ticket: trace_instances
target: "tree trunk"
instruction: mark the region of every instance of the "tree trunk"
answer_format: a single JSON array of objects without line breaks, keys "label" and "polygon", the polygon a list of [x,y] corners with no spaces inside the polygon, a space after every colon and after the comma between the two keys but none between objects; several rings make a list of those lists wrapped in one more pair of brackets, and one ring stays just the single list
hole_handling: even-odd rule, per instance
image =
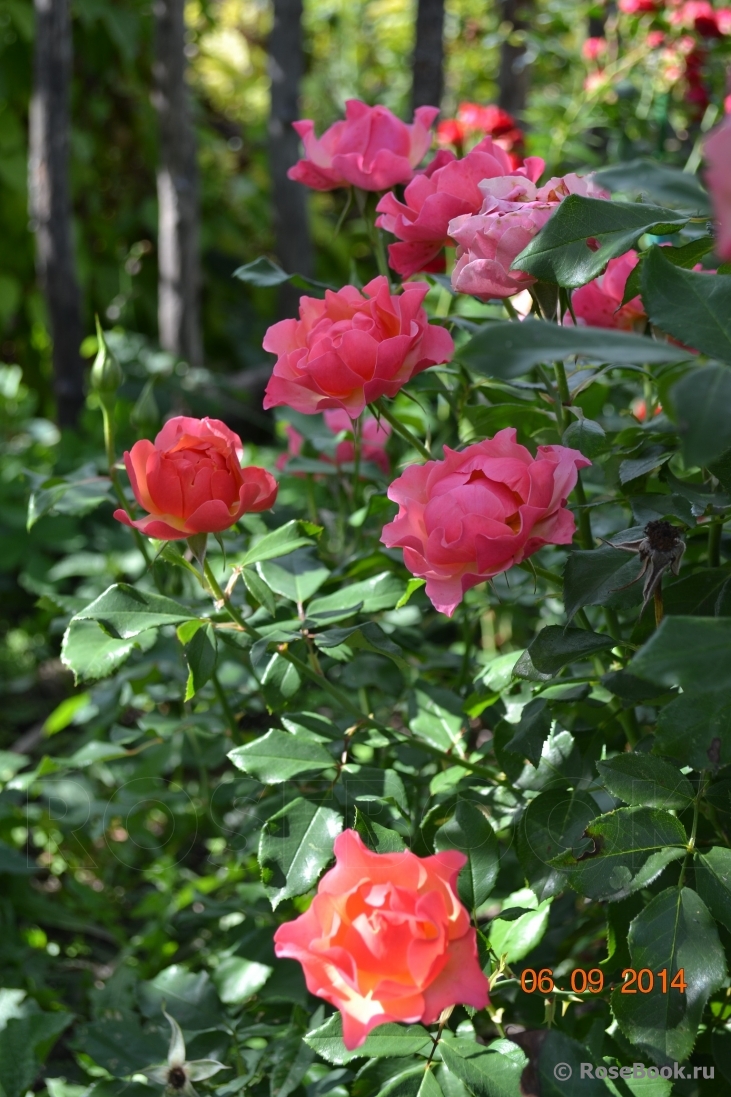
[{"label": "tree trunk", "polygon": [[[307,190],[303,185],[287,178],[287,171],[299,158],[299,138],[291,124],[299,118],[299,88],[304,69],[302,39],[302,0],[274,0],[274,20],[268,43],[268,65],[271,84],[271,103],[268,129],[272,203],[276,256],[286,272],[312,276],[313,259],[307,212]],[[279,288],[279,314],[284,317],[296,315],[300,291],[286,282]]]},{"label": "tree trunk", "polygon": [[520,42],[512,43],[511,38],[515,31],[527,30],[529,24],[533,0],[501,0],[501,10],[502,22],[511,26],[505,36],[501,46],[498,105],[512,115],[518,115],[526,107],[529,83],[529,67],[525,62],[526,47]]},{"label": "tree trunk", "polygon": [[444,23],[444,0],[418,0],[415,44],[412,65],[412,110],[425,105],[440,106],[444,85],[443,61],[444,57],[443,29]]},{"label": "tree trunk", "polygon": [[29,164],[29,212],[36,236],[36,264],[39,281],[46,300],[53,345],[53,381],[59,426],[74,427],[84,402],[83,378],[84,367],[80,352],[82,333],[81,299],[75,267],[72,237],[72,215],[69,178],[70,85],[72,68],[72,42],[69,0],[34,0],[35,15],[34,82],[30,107]]},{"label": "tree trunk", "polygon": [[158,319],[159,337],[162,347],[180,356],[194,366],[200,365],[203,357],[200,324],[200,280],[198,179],[195,136],[191,116],[189,91],[186,82],[184,0],[154,0],[153,9],[155,20],[154,103],[159,121],[159,154],[157,176],[158,211]]}]

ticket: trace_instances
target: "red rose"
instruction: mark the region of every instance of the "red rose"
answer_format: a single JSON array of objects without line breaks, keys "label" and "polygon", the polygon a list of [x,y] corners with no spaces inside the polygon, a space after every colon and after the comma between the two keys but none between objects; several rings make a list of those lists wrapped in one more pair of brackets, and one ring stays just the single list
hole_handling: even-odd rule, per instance
[{"label": "red rose", "polygon": [[462,1003],[482,1010],[488,1004],[488,983],[478,964],[475,933],[466,910],[456,896],[456,879],[467,858],[458,851],[446,851],[422,859],[409,851],[387,854],[369,852],[356,832],[348,829],[335,839],[336,866],[323,876],[309,910],[294,921],[280,925],[274,936],[276,956],[300,961],[309,991],[336,1006],[342,1014],[344,1044],[351,1050],[361,1045],[372,1028],[387,1021],[434,1023],[446,1007]]},{"label": "red rose", "polygon": [[272,475],[260,467],[241,468],[240,461],[243,450],[241,439],[220,420],[179,416],[168,420],[153,442],[146,439],[138,441],[123,457],[136,500],[149,515],[133,522],[123,509],[115,510],[114,517],[120,522],[135,527],[148,536],[163,540],[183,539],[198,533],[221,532],[233,525],[244,513],[269,509],[276,499],[277,485]]},{"label": "red rose", "polygon": [[426,593],[437,610],[451,616],[467,590],[523,561],[545,544],[570,544],[576,527],[573,514],[566,509],[567,498],[576,484],[578,469],[592,464],[579,451],[556,445],[539,446],[536,459],[517,441],[515,428],[505,428],[491,438],[457,452],[444,447],[445,459],[408,467],[389,487],[388,498],[400,504],[397,517],[383,528],[381,541],[389,547],[403,548],[405,566],[415,575],[426,579]]}]

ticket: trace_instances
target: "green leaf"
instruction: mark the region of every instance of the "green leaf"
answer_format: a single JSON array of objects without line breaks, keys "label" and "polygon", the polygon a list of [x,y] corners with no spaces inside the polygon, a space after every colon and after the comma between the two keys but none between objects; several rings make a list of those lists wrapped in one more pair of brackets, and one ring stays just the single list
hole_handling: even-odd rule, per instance
[{"label": "green leaf", "polygon": [[58,1037],[73,1021],[73,1014],[61,1011],[53,1012],[30,1012],[22,1017],[9,1019],[0,1033],[0,1088],[7,1097],[23,1097],[32,1086],[50,1049]]},{"label": "green leaf", "polygon": [[441,1088],[430,1066],[416,1066],[402,1072],[391,1079],[379,1092],[378,1097],[443,1097]]},{"label": "green leaf", "polygon": [[94,621],[72,619],[63,636],[61,652],[61,660],[74,674],[76,684],[82,681],[92,681],[107,677],[119,668],[127,659],[135,649],[145,651],[153,647],[157,639],[157,632],[153,628],[134,639],[121,640],[111,637]]},{"label": "green leaf", "polygon": [[552,718],[545,700],[538,698],[531,701],[522,709],[519,723],[510,726],[514,729],[512,737],[504,745],[504,749],[520,755],[527,758],[533,766],[537,767],[541,757],[543,745],[551,730]]},{"label": "green leaf", "polygon": [[178,625],[197,616],[191,610],[167,597],[138,589],[125,583],[120,583],[110,587],[82,611],[76,614],[72,621],[92,620],[98,622],[112,637],[125,639],[135,637],[149,629],[166,625]]},{"label": "green leaf", "polygon": [[450,691],[430,686],[420,682],[411,699],[409,727],[414,735],[444,751],[456,751],[458,756],[464,756],[464,746],[463,739],[466,728],[466,719],[460,698]]},{"label": "green leaf", "polygon": [[434,840],[436,851],[455,849],[466,855],[467,861],[458,878],[458,893],[463,904],[471,911],[482,905],[493,889],[499,868],[499,854],[497,840],[493,829],[485,815],[475,804],[467,800],[459,800],[452,818],[437,830]]},{"label": "green leaf", "polygon": [[145,1017],[159,1019],[163,1008],[174,1017],[183,1028],[199,1031],[217,1026],[223,1019],[223,1014],[216,990],[207,971],[191,972],[182,964],[174,964],[162,970],[151,980],[137,984],[137,995],[140,1009]]},{"label": "green leaf", "polygon": [[274,1064],[270,1074],[270,1097],[287,1097],[299,1086],[308,1070],[314,1059],[314,1051],[303,1041],[300,1031],[295,1031],[285,1038],[279,1037],[277,1041],[277,1049]]},{"label": "green leaf", "polygon": [[27,875],[38,871],[38,867],[34,860],[27,855],[23,855],[17,850],[4,842],[0,842],[0,874],[21,875]]},{"label": "green leaf", "polygon": [[332,621],[332,614],[338,613],[340,619],[358,612],[371,613],[394,608],[403,592],[403,582],[389,572],[384,572],[363,581],[347,584],[335,593],[315,599],[309,604],[307,614],[308,618],[324,617]]},{"label": "green leaf", "polygon": [[659,627],[629,664],[629,671],[638,677],[666,686],[679,686],[688,693],[699,694],[731,689],[731,660],[728,655],[731,648],[731,618],[725,618],[666,616]]},{"label": "green leaf", "polygon": [[701,185],[697,177],[677,168],[649,159],[640,158],[600,169],[594,176],[597,183],[613,193],[621,193],[635,200],[648,198],[663,205],[703,214],[711,211],[708,194]]},{"label": "green leaf", "polygon": [[299,548],[313,544],[313,539],[304,532],[306,524],[298,520],[292,520],[280,527],[256,539],[246,553],[234,557],[232,562],[238,567],[249,567],[257,563],[283,556]]},{"label": "green leaf", "polygon": [[[692,269],[700,259],[713,250],[715,242],[712,237],[707,236],[692,241],[682,246],[664,248],[664,255],[673,265],[688,269]],[[640,256],[640,261],[631,271],[626,283],[621,304],[624,305],[640,294],[641,290],[642,268],[643,260],[647,252],[643,252]]]},{"label": "green leaf", "polygon": [[95,464],[91,461],[66,477],[46,477],[36,474],[29,473],[33,486],[28,505],[27,527],[29,531],[40,518],[50,513],[83,516],[96,509],[102,502],[114,500],[111,483],[109,476],[99,476]]},{"label": "green leaf", "polygon": [[189,670],[184,700],[189,701],[212,677],[216,667],[217,651],[217,644],[214,630],[211,624],[206,624],[198,628],[190,640],[184,647],[185,658]]},{"label": "green leaf", "polygon": [[274,910],[283,899],[302,895],[313,886],[322,870],[331,858],[334,839],[342,830],[342,819],[338,813],[298,797],[267,820],[261,832],[259,848],[259,861],[264,887]]},{"label": "green leaf", "polygon": [[731,363],[731,276],[688,271],[673,265],[663,254],[665,248],[653,247],[643,260],[642,283],[642,298],[650,319],[664,332],[708,355]]},{"label": "green leaf", "polygon": [[263,580],[274,592],[300,605],[311,597],[328,578],[330,574],[329,570],[319,562],[309,549],[298,549],[274,561],[270,559],[257,563],[256,569]]},{"label": "green leaf", "polygon": [[126,1077],[151,1064],[166,1059],[167,1041],[163,1035],[144,1032],[136,1015],[129,1014],[121,1017],[106,1018],[81,1026],[77,1033],[78,1046],[100,1067],[115,1077]]},{"label": "green leaf", "polygon": [[[619,549],[607,545],[593,550],[574,551],[569,554],[564,571],[563,597],[567,618],[572,619],[578,610],[587,605],[604,605],[619,598],[627,598],[630,602],[641,600],[641,591],[638,585],[618,594],[619,589],[637,578],[640,566],[638,559]],[[632,528],[623,534],[622,539],[631,540],[642,536],[643,530]]]},{"label": "green leaf", "polygon": [[273,972],[273,968],[265,964],[249,960],[237,955],[226,955],[212,972],[212,978],[221,1001],[228,1005],[237,1005],[254,995],[263,987]]},{"label": "green leaf", "polygon": [[690,357],[689,352],[673,345],[636,334],[589,327],[561,326],[545,321],[528,318],[522,322],[499,321],[486,324],[471,340],[458,350],[457,357],[469,369],[488,376],[509,380],[527,373],[539,364],[576,355],[593,361],[619,364],[658,364],[685,361]]},{"label": "green leaf", "polygon": [[590,844],[583,838],[587,827],[599,813],[599,807],[587,792],[553,789],[541,793],[528,804],[517,829],[517,850],[520,863],[531,886],[540,899],[557,894],[565,888],[566,880],[553,866],[555,859],[562,854],[580,854]]},{"label": "green leaf", "polygon": [[241,577],[248,592],[259,605],[264,607],[273,618],[276,613],[276,604],[273,592],[253,568],[246,567],[241,569]]},{"label": "green leaf", "polygon": [[704,855],[697,855],[695,862],[695,877],[697,891],[715,919],[731,931],[731,850],[717,846]]},{"label": "green leaf", "polygon": [[585,659],[598,652],[614,646],[615,642],[610,636],[598,634],[586,629],[549,625],[539,631],[527,649],[532,665],[542,674],[554,675],[567,664]]},{"label": "green leaf", "polygon": [[630,754],[624,753],[609,760],[597,762],[597,768],[610,792],[632,806],[643,806],[668,810],[681,810],[689,805],[694,797],[693,786],[677,768],[661,758],[646,754]]},{"label": "green leaf", "polygon": [[577,859],[570,851],[554,859],[551,864],[565,874],[571,886],[581,894],[595,900],[618,901],[652,882],[670,862],[684,855],[687,845],[686,832],[679,820],[667,812],[646,808],[631,809],[624,808],[598,818],[587,827],[585,835],[593,841],[593,849],[582,853]]},{"label": "green leaf", "polygon": [[405,666],[402,649],[389,638],[375,622],[368,622],[352,627],[328,629],[314,636],[315,645],[327,654],[329,649],[338,649],[342,644],[354,650],[360,649],[373,652],[387,656],[400,666]]},{"label": "green leaf", "polygon": [[342,1038],[342,1024],[340,1014],[336,1012],[324,1024],[308,1033],[304,1038],[305,1042],[325,1060],[334,1065],[343,1065],[357,1058],[389,1058],[416,1055],[427,1056],[434,1045],[426,1029],[419,1025],[408,1026],[394,1023],[387,1023],[380,1025],[371,1032],[362,1046],[351,1051],[345,1048]]},{"label": "green leaf", "polygon": [[356,806],[354,827],[370,850],[379,853],[389,853],[402,852],[406,847],[399,833],[374,821],[361,807]]},{"label": "green leaf", "polygon": [[543,281],[554,283],[567,288],[577,288],[597,277],[604,269],[608,261],[629,251],[645,233],[660,235],[676,232],[687,223],[688,217],[673,210],[641,203],[612,202],[569,194],[544,227],[513,262],[513,269],[524,271]]},{"label": "green leaf", "polygon": [[278,286],[290,280],[290,276],[277,264],[265,257],[261,256],[251,262],[240,267],[234,271],[233,276],[244,283],[263,288],[269,288]]},{"label": "green leaf", "polygon": [[660,753],[672,757],[682,765],[691,765],[695,770],[714,769],[731,764],[731,690],[699,694],[684,693],[659,711],[655,748]]},{"label": "green leaf", "polygon": [[731,369],[722,365],[710,365],[691,370],[671,389],[670,397],[683,441],[684,456],[688,465],[706,466],[726,452],[731,444],[731,416],[727,413],[731,403]]},{"label": "green leaf", "polygon": [[[582,1077],[581,1063],[589,1063],[603,1065],[591,1050],[570,1037],[566,1033],[550,1028],[540,1045],[535,1064],[541,1097],[607,1097],[607,1088],[603,1080],[592,1077]],[[621,1097],[629,1097],[630,1091],[622,1085]]]},{"label": "green leaf", "polygon": [[269,660],[260,679],[260,683],[268,706],[272,711],[282,707],[282,703],[295,695],[301,686],[301,678],[298,669],[282,655],[274,653]]},{"label": "green leaf", "polygon": [[607,440],[605,432],[600,424],[590,419],[582,418],[571,423],[564,432],[562,439],[562,445],[577,449],[587,457],[592,458],[603,452],[607,446]]},{"label": "green leaf", "polygon": [[506,1039],[496,1040],[486,1047],[471,1040],[458,1038],[440,1042],[440,1050],[443,1060],[449,1071],[458,1077],[476,1097],[521,1097],[520,1080],[526,1062],[525,1055],[518,1045]]},{"label": "green leaf", "polygon": [[[689,888],[669,888],[653,898],[645,908],[631,923],[628,940],[632,966],[637,971],[646,968],[655,973],[653,990],[649,993],[621,994],[621,987],[616,988],[611,999],[613,1013],[624,1035],[659,1062],[682,1061],[691,1053],[707,998],[721,987],[726,977],[726,961],[713,919],[699,896]],[[669,987],[671,980],[682,967],[687,987],[685,995]],[[668,974],[668,989],[664,993],[657,973],[665,968]]]},{"label": "green leaf", "polygon": [[401,608],[408,603],[412,595],[426,583],[426,580],[418,578],[410,578],[407,584],[406,590],[398,600],[395,607],[397,609]]},{"label": "green leaf", "polygon": [[275,784],[287,781],[303,773],[323,770],[334,766],[334,758],[318,741],[272,729],[267,734],[229,752],[227,756],[237,768],[249,774],[265,784]]},{"label": "green leaf", "polygon": [[[489,932],[489,943],[498,957],[505,957],[508,964],[516,963],[526,957],[544,937],[548,924],[552,899],[549,898],[538,904],[534,910],[527,910],[516,918],[503,919],[499,916],[490,923]],[[515,901],[516,896],[510,898]],[[527,892],[531,897],[533,893]]]}]

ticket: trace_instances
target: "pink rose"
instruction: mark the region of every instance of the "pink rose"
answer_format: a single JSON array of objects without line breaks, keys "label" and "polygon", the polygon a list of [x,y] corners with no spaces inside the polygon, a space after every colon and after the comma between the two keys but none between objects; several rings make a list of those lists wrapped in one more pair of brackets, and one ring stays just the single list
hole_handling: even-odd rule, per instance
[{"label": "pink rose", "polygon": [[444,446],[445,459],[408,467],[390,486],[387,497],[399,504],[397,517],[383,528],[381,541],[389,547],[403,548],[405,566],[416,576],[426,578],[426,592],[436,609],[450,617],[468,589],[523,561],[545,544],[570,544],[575,530],[574,516],[566,507],[567,499],[576,484],[578,470],[591,464],[579,451],[556,445],[539,446],[536,459],[517,441],[515,428],[505,428],[489,439],[455,452]]},{"label": "pink rose", "polygon": [[406,284],[399,295],[390,294],[387,278],[379,276],[366,285],[362,293],[352,285],[335,292],[327,290],[324,300],[306,297],[300,299],[300,318],[281,321],[268,329],[262,347],[278,356],[264,397],[264,409],[285,404],[306,415],[330,408],[342,408],[353,419],[358,417],[366,405],[385,395],[392,398],[411,377],[432,365],[448,362],[455,351],[452,337],[443,327],[429,324],[422,303],[429,287],[423,282]]},{"label": "pink rose", "polygon": [[553,178],[538,189],[530,178],[504,176],[486,180],[479,185],[485,199],[478,214],[459,216],[449,223],[449,234],[458,244],[457,261],[452,274],[452,285],[455,290],[484,299],[509,297],[533,284],[536,279],[524,272],[511,270],[512,263],[549,219],[561,201],[571,193],[591,197],[609,197],[593,183],[591,176],[584,178],[570,173],[562,178]]},{"label": "pink rose", "polygon": [[718,224],[718,235],[715,249],[720,258],[725,261],[731,259],[731,116],[727,116],[711,133],[705,142],[704,151],[707,165],[706,180],[713,204],[715,218]]},{"label": "pink rose", "polygon": [[276,956],[301,962],[309,992],[335,1005],[341,1011],[344,1042],[349,1051],[361,1046],[372,1029],[386,1022],[433,1024],[446,1007],[461,1003],[483,1010],[488,1003],[488,983],[478,963],[475,932],[468,914],[456,895],[456,879],[467,858],[462,853],[449,850],[422,859],[409,851],[381,855],[368,850],[355,830],[347,830],[334,839],[336,866],[323,876],[311,905],[304,915],[279,927],[274,936]]},{"label": "pink rose", "polygon": [[444,262],[441,254],[444,244],[453,246],[448,235],[449,222],[459,216],[477,213],[483,203],[484,196],[478,185],[484,179],[514,175],[536,182],[543,170],[545,161],[535,157],[529,157],[524,166],[512,172],[509,156],[488,136],[463,159],[458,160],[446,152],[439,153],[426,172],[416,176],[405,189],[403,204],[391,191],[380,200],[377,210],[381,215],[376,223],[404,242],[389,245],[389,265],[405,278],[421,270],[444,270]]},{"label": "pink rose", "polygon": [[437,107],[417,107],[412,125],[406,125],[384,106],[371,107],[361,101],[353,99],[346,102],[346,119],[335,123],[318,139],[315,135],[313,122],[305,119],[292,124],[303,141],[306,156],[288,171],[289,177],[317,190],[326,190],[354,186],[366,191],[382,191],[409,180],[431,145],[430,127],[439,112]]},{"label": "pink rose", "polygon": [[150,513],[133,522],[123,509],[116,510],[113,515],[118,521],[138,529],[145,535],[162,540],[182,539],[198,533],[221,532],[231,527],[243,514],[270,509],[276,498],[278,485],[270,473],[256,466],[242,468],[240,462],[243,451],[241,439],[222,422],[216,419],[179,416],[168,420],[153,442],[146,439],[136,442],[130,451],[124,453],[124,461],[134,494],[140,506]]},{"label": "pink rose", "polygon": [[[579,325],[632,330],[638,325],[644,325],[647,318],[640,296],[636,296],[623,306],[621,305],[627,280],[638,261],[637,252],[631,250],[625,254],[609,261],[605,273],[572,293],[571,303]],[[571,317],[568,313],[564,323],[572,324]]]}]

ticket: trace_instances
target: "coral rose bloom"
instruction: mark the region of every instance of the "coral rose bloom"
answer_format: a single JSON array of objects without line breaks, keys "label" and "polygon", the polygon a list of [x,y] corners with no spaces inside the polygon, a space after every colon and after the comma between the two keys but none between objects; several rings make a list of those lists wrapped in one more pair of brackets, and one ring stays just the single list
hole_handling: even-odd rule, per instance
[{"label": "coral rose bloom", "polygon": [[705,142],[704,151],[707,164],[706,180],[712,199],[715,217],[718,223],[718,236],[715,250],[722,260],[731,260],[731,116],[727,116],[720,125],[715,128]]},{"label": "coral rose bloom", "polygon": [[389,245],[389,265],[405,278],[421,270],[444,270],[442,251],[444,244],[454,246],[448,235],[449,222],[460,216],[477,213],[483,204],[484,196],[478,185],[484,179],[514,175],[535,182],[540,177],[545,165],[542,159],[530,156],[523,166],[513,172],[508,154],[488,136],[460,161],[445,150],[440,151],[426,170],[415,177],[405,189],[403,203],[392,192],[385,194],[376,208],[381,215],[376,223],[404,242]]},{"label": "coral rose bloom", "polygon": [[468,589],[518,564],[546,544],[569,544],[574,536],[575,519],[566,508],[567,499],[576,484],[578,469],[592,464],[579,451],[557,445],[539,446],[536,459],[517,441],[515,428],[505,428],[491,438],[457,452],[444,447],[445,459],[408,467],[389,487],[388,497],[399,504],[397,517],[383,528],[381,541],[389,547],[403,548],[405,566],[416,576],[426,579],[426,592],[436,609],[450,617]]},{"label": "coral rose bloom", "polygon": [[385,395],[392,398],[412,376],[432,365],[448,362],[455,351],[452,337],[443,327],[429,324],[422,303],[429,287],[423,282],[406,284],[399,295],[391,295],[386,277],[379,276],[366,285],[362,293],[351,285],[336,292],[327,291],[324,300],[306,297],[300,299],[300,318],[281,321],[268,329],[263,344],[264,349],[279,356],[265,392],[264,409],[284,405],[302,413],[311,414],[330,408],[342,408],[353,419],[358,418],[366,405]]},{"label": "coral rose bloom", "polygon": [[483,180],[479,187],[485,199],[478,214],[460,216],[449,222],[449,234],[458,244],[457,261],[452,274],[452,285],[455,290],[486,300],[511,296],[533,284],[536,279],[524,272],[511,270],[512,264],[520,253],[547,222],[562,201],[570,194],[599,198],[608,197],[607,193],[596,186],[590,178],[569,174],[562,178],[553,178],[538,189],[530,179],[512,175]]},{"label": "coral rose bloom", "polygon": [[145,535],[162,540],[178,540],[200,533],[221,532],[233,525],[244,513],[269,509],[277,497],[277,484],[272,475],[260,467],[241,468],[240,461],[243,450],[241,439],[222,422],[216,419],[179,416],[168,420],[153,442],[146,439],[138,441],[123,458],[137,502],[149,514],[133,522],[124,510],[118,509],[113,515],[118,521],[136,528]]},{"label": "coral rose bloom", "polygon": [[381,855],[368,850],[354,830],[347,830],[335,839],[336,866],[323,876],[309,910],[294,921],[280,925],[274,936],[276,956],[298,960],[302,964],[308,990],[339,1008],[342,1016],[344,1042],[349,1051],[361,1045],[372,1028],[387,1021],[432,1024],[446,1007],[460,1003],[483,1009],[488,1003],[488,983],[478,964],[475,933],[467,912],[455,894],[456,879],[467,858],[460,852],[448,850],[423,859],[408,851]]},{"label": "coral rose bloom", "polygon": [[412,125],[404,123],[383,106],[372,107],[355,99],[346,101],[346,118],[334,124],[318,139],[314,132],[314,122],[305,119],[292,124],[303,141],[306,157],[289,169],[287,176],[314,189],[326,191],[342,187],[354,186],[366,191],[381,191],[411,180],[418,165],[431,145],[430,127],[439,112],[437,107],[417,107]]}]

